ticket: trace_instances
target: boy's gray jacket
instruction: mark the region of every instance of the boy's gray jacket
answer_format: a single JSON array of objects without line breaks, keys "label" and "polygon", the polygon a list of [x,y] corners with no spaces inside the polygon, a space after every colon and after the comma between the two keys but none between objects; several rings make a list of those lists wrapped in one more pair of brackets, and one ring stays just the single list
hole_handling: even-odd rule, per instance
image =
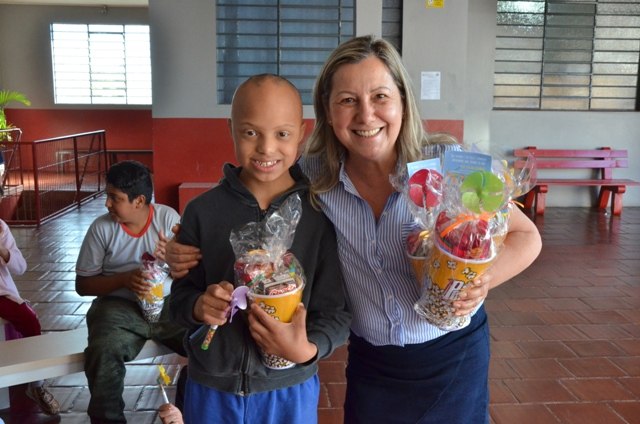
[{"label": "boy's gray jacket", "polygon": [[[224,177],[218,186],[193,199],[184,210],[178,241],[184,244],[199,246],[202,258],[198,266],[190,270],[188,275],[173,282],[170,299],[171,318],[189,329],[185,344],[189,359],[189,377],[198,383],[222,391],[245,395],[250,393],[273,390],[299,384],[317,373],[317,361],[329,355],[347,340],[351,315],[347,309],[334,228],[328,219],[309,203],[308,182],[297,165],[289,170],[296,183],[292,188],[271,204],[268,211],[261,211],[258,202],[239,180],[240,169],[227,163],[224,167]],[[307,278],[302,300],[307,310],[306,325],[308,339],[318,347],[318,355],[313,360],[286,370],[270,370],[262,365],[259,349],[249,333],[246,313],[240,310],[234,315],[233,320],[218,328],[208,350],[202,350],[200,346],[206,333],[203,324],[194,320],[192,312],[197,299],[210,284],[228,281],[235,285],[233,268],[235,257],[229,239],[230,231],[249,222],[262,220],[266,214],[275,209],[291,194],[298,192],[302,200],[302,215],[290,250],[301,263]]]}]

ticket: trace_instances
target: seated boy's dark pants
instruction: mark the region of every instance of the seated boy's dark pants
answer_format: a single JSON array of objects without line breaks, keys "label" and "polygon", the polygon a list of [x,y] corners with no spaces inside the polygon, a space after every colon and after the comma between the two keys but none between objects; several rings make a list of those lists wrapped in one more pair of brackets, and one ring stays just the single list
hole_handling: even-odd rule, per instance
[{"label": "seated boy's dark pants", "polygon": [[95,299],[87,314],[88,338],[88,346],[85,351],[85,371],[91,395],[88,411],[92,423],[125,423],[123,393],[126,368],[124,363],[135,359],[148,339],[152,339],[165,345],[182,356],[186,356],[182,343],[185,332],[183,328],[169,321],[168,312],[168,299],[166,299],[160,318],[157,323],[150,323],[145,320],[137,303],[126,299],[106,296]]}]

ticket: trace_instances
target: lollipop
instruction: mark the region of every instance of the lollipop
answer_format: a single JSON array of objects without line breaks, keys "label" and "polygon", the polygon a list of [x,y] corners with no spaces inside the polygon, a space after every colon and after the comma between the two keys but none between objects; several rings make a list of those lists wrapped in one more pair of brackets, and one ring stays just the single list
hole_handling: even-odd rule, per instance
[{"label": "lollipop", "polygon": [[[232,299],[230,303],[230,308],[228,314],[229,323],[231,322],[234,314],[236,313],[239,308],[243,310],[247,308],[247,294],[250,289],[248,286],[239,286],[233,290],[232,295]],[[204,340],[201,345],[201,350],[208,350],[209,346],[218,327],[218,325],[211,325]]]},{"label": "lollipop", "polygon": [[164,403],[169,403],[169,402],[164,386],[170,384],[170,378],[166,372],[166,371],[163,365],[158,365],[159,374],[157,378],[157,382],[161,390],[162,395],[163,397]]},{"label": "lollipop", "polygon": [[461,200],[463,207],[474,213],[479,214],[486,212],[496,212],[502,207],[505,201],[504,184],[502,180],[490,171],[476,171],[466,176],[463,181],[460,188],[461,192]]},{"label": "lollipop", "polygon": [[436,171],[431,169],[420,169],[413,174],[409,179],[409,196],[412,202],[421,207],[432,208],[436,206],[440,203],[441,198],[440,194],[441,190],[442,175]]}]

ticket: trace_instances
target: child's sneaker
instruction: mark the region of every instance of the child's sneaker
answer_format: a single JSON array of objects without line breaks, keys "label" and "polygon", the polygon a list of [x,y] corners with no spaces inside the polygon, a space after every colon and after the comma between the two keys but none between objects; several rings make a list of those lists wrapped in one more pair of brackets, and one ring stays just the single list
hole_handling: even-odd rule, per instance
[{"label": "child's sneaker", "polygon": [[45,388],[43,386],[39,387],[29,385],[26,391],[26,395],[35,402],[36,402],[42,411],[44,413],[48,415],[57,415],[60,410],[59,404],[50,392]]}]

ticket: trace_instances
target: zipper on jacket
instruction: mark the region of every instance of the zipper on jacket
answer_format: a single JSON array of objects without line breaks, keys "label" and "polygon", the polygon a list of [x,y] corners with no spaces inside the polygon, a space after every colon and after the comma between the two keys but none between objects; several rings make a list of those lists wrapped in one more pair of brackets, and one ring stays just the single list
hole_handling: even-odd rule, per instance
[{"label": "zipper on jacket", "polygon": [[241,396],[247,395],[249,390],[248,386],[247,377],[249,370],[249,361],[250,357],[249,350],[252,340],[249,332],[247,331],[244,335],[245,341],[242,350],[241,375],[241,380],[239,394]]}]

